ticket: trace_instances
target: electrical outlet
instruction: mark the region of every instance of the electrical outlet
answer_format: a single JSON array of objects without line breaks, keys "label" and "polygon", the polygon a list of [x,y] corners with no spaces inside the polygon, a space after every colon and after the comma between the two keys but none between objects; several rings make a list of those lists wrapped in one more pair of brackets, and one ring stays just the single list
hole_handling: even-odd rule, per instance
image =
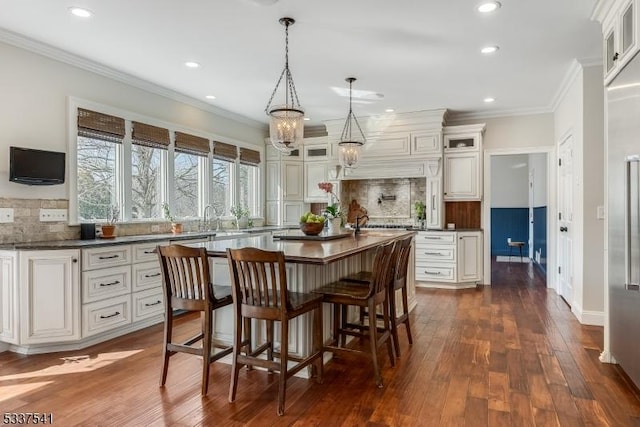
[{"label": "electrical outlet", "polygon": [[0,223],[13,223],[14,221],[14,209],[12,208],[0,208]]},{"label": "electrical outlet", "polygon": [[67,221],[67,209],[40,209],[39,216],[40,222],[58,222]]}]

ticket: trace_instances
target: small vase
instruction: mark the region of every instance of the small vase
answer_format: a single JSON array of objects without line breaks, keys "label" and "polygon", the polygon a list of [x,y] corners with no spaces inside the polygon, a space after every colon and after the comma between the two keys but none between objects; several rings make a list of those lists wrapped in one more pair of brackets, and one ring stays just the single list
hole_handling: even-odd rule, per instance
[{"label": "small vase", "polygon": [[340,231],[341,222],[341,218],[333,218],[328,220],[328,233],[331,234],[338,234]]}]

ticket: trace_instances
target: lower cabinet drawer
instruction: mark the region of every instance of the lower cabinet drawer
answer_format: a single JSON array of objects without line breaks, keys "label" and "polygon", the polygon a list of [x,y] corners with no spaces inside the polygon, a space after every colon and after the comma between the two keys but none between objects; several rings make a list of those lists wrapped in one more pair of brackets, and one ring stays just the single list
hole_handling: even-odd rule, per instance
[{"label": "lower cabinet drawer", "polygon": [[163,313],[165,309],[164,304],[164,299],[163,288],[153,289],[133,293],[132,297],[133,311],[133,322]]},{"label": "lower cabinet drawer", "polygon": [[83,305],[82,314],[82,321],[83,337],[89,336],[114,329],[131,323],[131,295],[126,295],[97,302]]},{"label": "lower cabinet drawer", "polygon": [[148,289],[161,287],[162,283],[162,274],[160,265],[158,261],[152,261],[143,263],[135,264],[132,266],[133,272],[133,286],[132,288],[133,292]]},{"label": "lower cabinet drawer", "polygon": [[416,265],[416,272],[415,276],[416,280],[431,281],[451,281],[455,280],[455,266],[444,266],[422,265]]},{"label": "lower cabinet drawer", "polygon": [[416,262],[425,261],[435,261],[454,262],[456,259],[456,253],[455,246],[443,246],[439,247],[435,246],[416,246],[415,251]]},{"label": "lower cabinet drawer", "polygon": [[82,302],[87,303],[127,294],[131,292],[131,270],[130,266],[121,266],[111,268],[88,271],[82,273]]}]

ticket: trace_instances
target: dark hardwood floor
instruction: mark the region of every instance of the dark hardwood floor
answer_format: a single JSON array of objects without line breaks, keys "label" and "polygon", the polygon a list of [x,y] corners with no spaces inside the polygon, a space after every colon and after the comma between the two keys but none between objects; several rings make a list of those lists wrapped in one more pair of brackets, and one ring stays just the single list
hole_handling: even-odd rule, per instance
[{"label": "dark hardwood floor", "polygon": [[[172,357],[166,387],[158,388],[162,324],[81,351],[44,355],[25,356],[9,353],[0,353],[0,406],[3,412],[53,412],[55,424],[63,426],[84,425],[97,426],[149,425],[204,426],[222,425],[419,426],[440,425],[465,426],[555,426],[640,426],[640,402],[635,389],[629,386],[616,366],[603,364],[598,361],[603,339],[602,327],[580,326],[563,300],[545,287],[530,265],[495,263],[493,286],[464,291],[418,290],[418,305],[411,315],[415,344],[409,348],[404,331],[400,331],[402,357],[392,369],[384,357],[384,389],[376,389],[370,365],[358,359],[337,359],[326,365],[324,385],[298,378],[290,379],[285,416],[276,416],[277,375],[255,370],[242,371],[236,403],[227,403],[230,365],[213,363],[208,397],[200,397],[200,358],[181,354]],[[176,330],[185,335],[197,327],[198,318],[186,316],[179,321]]]}]

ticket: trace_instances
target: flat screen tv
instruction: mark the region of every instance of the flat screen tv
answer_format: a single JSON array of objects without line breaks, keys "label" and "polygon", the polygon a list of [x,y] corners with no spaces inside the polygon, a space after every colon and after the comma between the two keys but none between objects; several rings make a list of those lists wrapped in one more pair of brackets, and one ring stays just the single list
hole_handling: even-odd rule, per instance
[{"label": "flat screen tv", "polygon": [[65,153],[39,150],[16,147],[11,146],[10,149],[10,167],[9,180],[15,182],[30,185],[52,185],[64,183],[65,173]]}]

